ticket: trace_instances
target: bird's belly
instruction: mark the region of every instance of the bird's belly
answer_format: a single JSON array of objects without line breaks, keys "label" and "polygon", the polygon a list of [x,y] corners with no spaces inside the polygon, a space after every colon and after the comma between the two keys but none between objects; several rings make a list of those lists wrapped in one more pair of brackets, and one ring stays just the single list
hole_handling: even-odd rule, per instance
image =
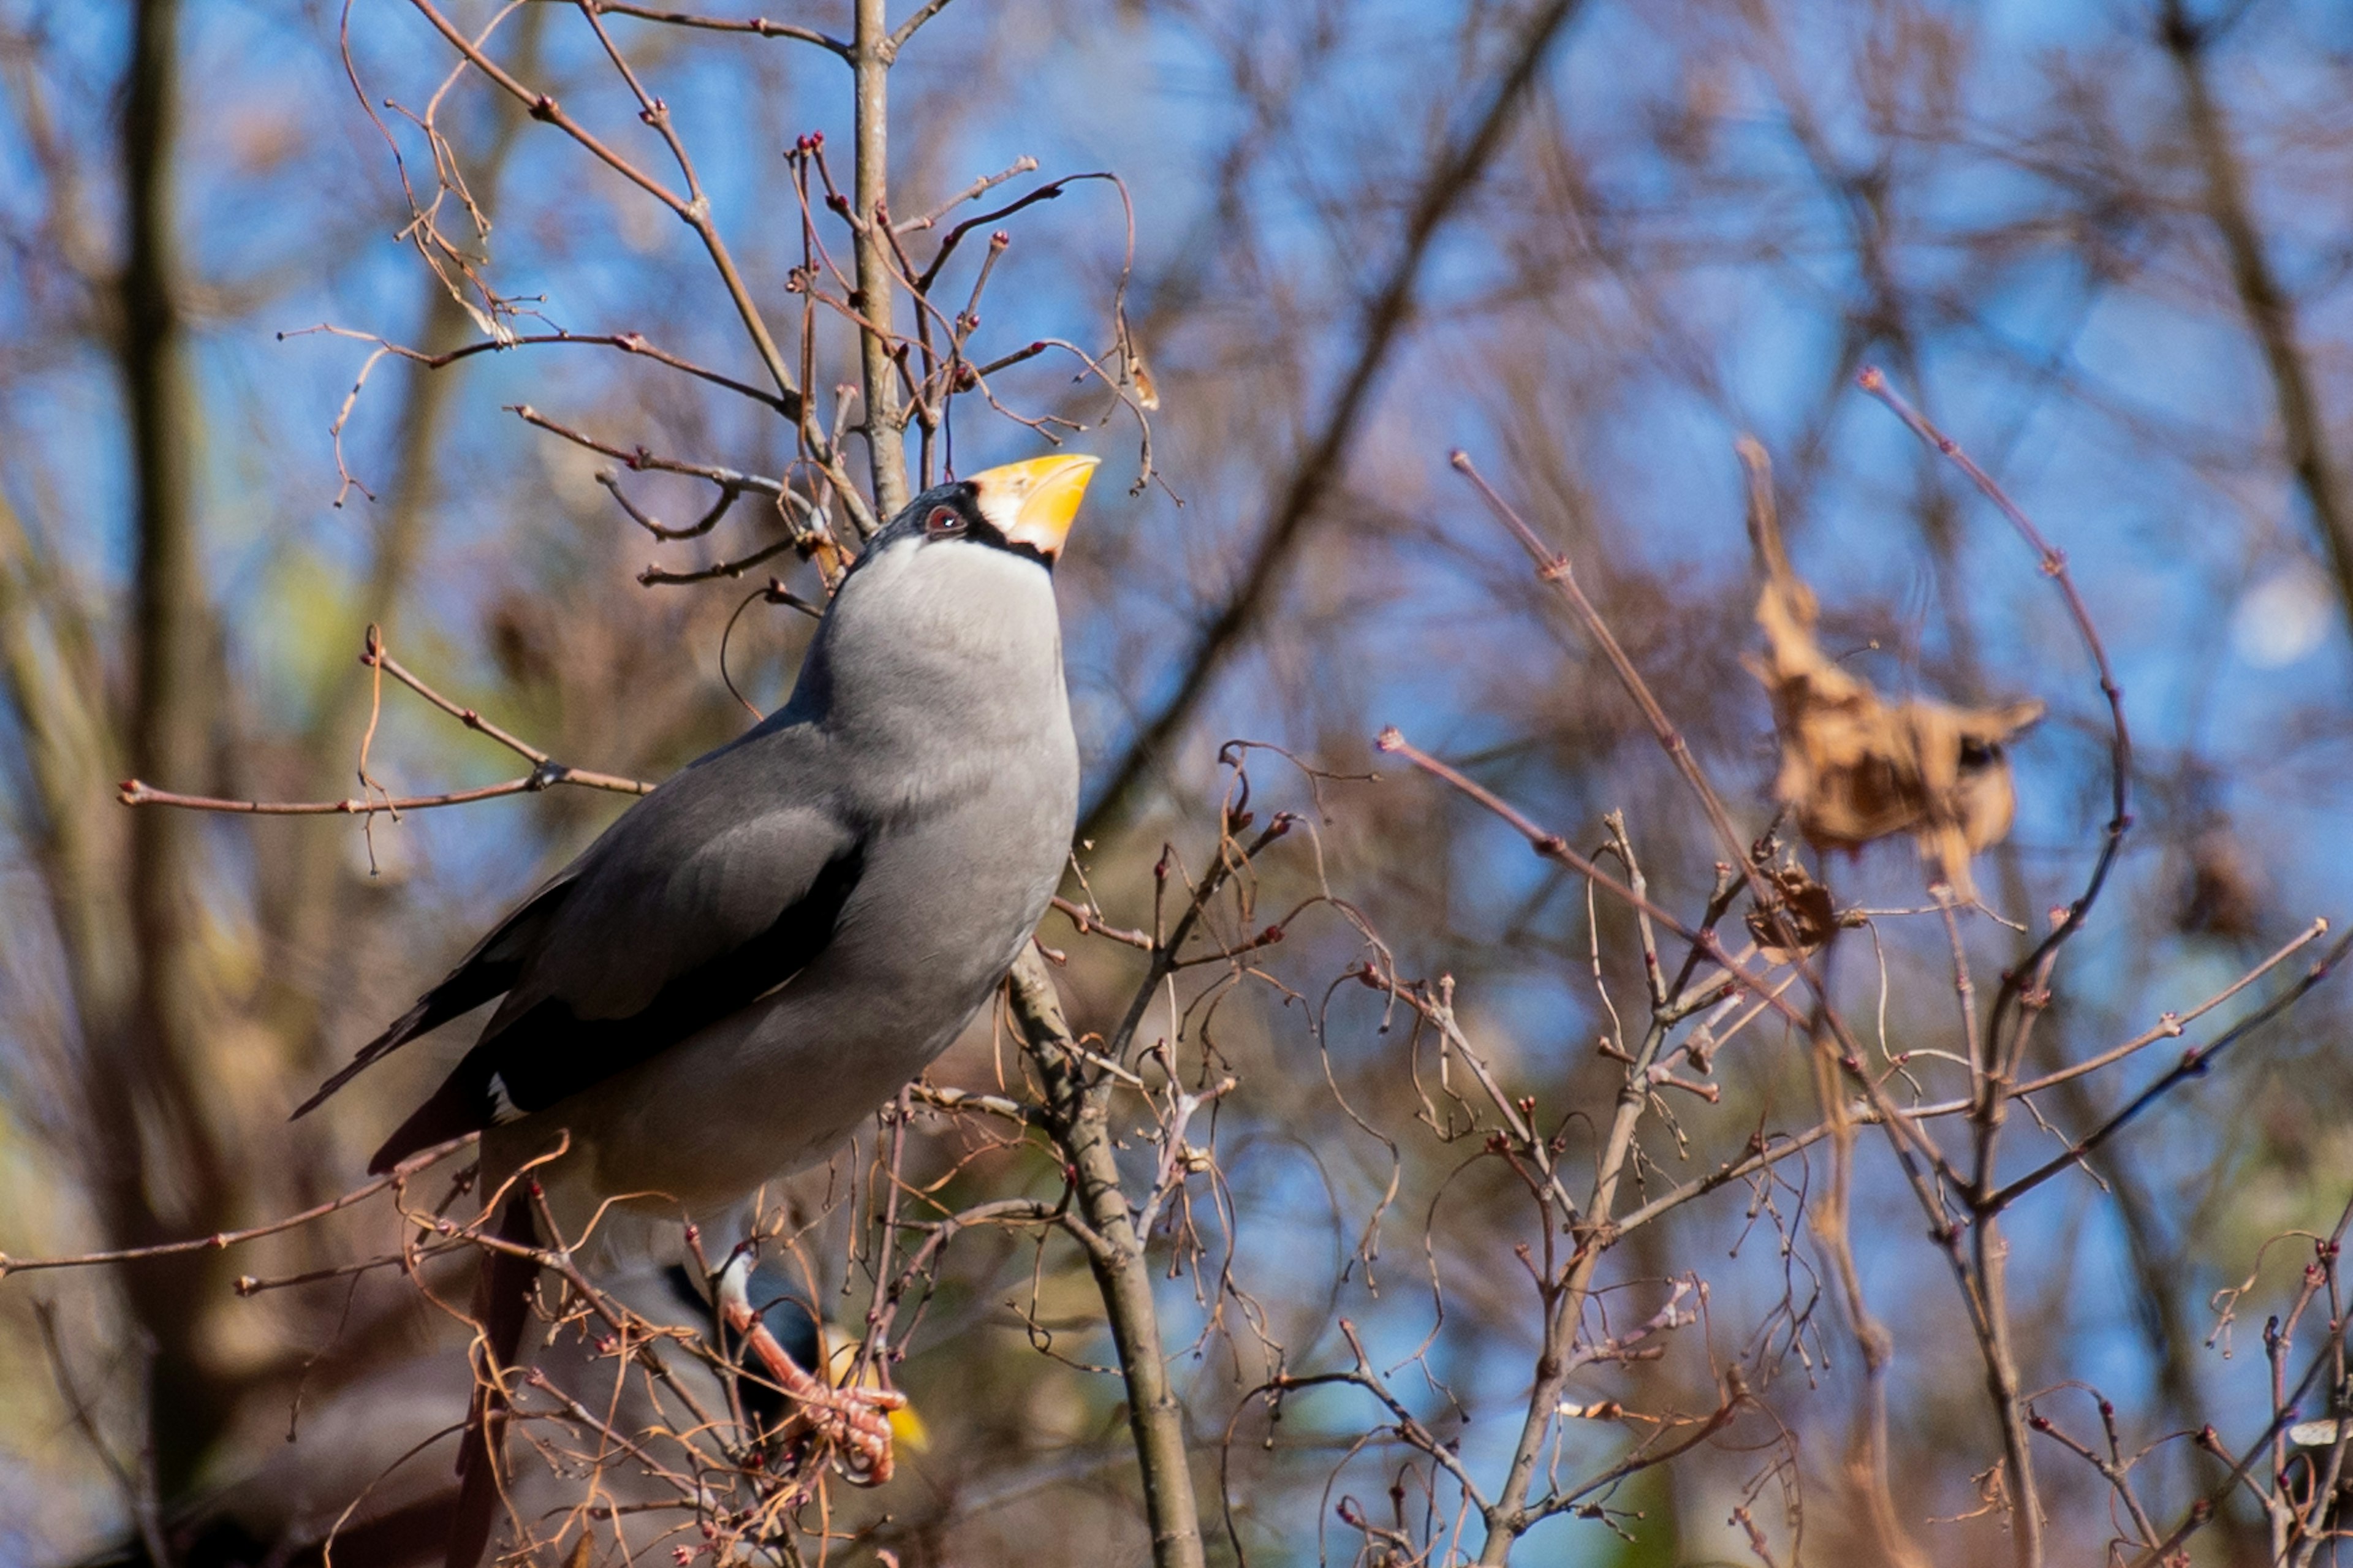
[{"label": "bird's belly", "polygon": [[549,1191],[568,1230],[613,1199],[649,1215],[717,1215],[771,1182],[829,1157],[906,1083],[922,1074],[985,1004],[1029,927],[1005,923],[1016,934],[975,952],[936,955],[930,963],[890,963],[887,984],[859,944],[836,949],[774,994],[635,1068],[497,1132],[521,1159],[556,1146],[561,1130],[586,1157],[564,1159],[547,1173]]},{"label": "bird's belly", "polygon": [[654,1185],[694,1207],[733,1203],[761,1184],[818,1163],[839,1148],[908,1081],[920,1075],[962,1028],[983,997],[937,1011],[931,1028],[880,1027],[842,1007],[795,1005],[788,994],[709,1029],[616,1086],[597,1142],[599,1178],[608,1195],[628,1186]]}]

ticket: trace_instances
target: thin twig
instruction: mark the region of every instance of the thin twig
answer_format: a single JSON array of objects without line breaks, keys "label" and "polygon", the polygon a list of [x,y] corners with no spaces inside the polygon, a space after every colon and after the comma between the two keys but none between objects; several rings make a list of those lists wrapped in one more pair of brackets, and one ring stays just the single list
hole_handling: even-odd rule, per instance
[{"label": "thin twig", "polygon": [[338,1197],[293,1215],[260,1226],[170,1243],[107,1251],[37,1258],[15,1258],[0,1253],[0,1279],[11,1273],[138,1261],[208,1250],[218,1250],[305,1226],[394,1186],[459,1150],[472,1144],[480,1135],[470,1132],[421,1151],[402,1161],[388,1173]]},{"label": "thin twig", "polygon": [[1005,170],[976,179],[973,184],[928,214],[895,225],[895,231],[901,235],[930,229],[957,206],[975,199],[1007,181],[1035,171],[1039,165],[1034,157],[1024,154]]},{"label": "thin twig", "polygon": [[2082,926],[2105,882],[2131,824],[2132,741],[2123,705],[2124,694],[2088,609],[2073,582],[2064,553],[2050,544],[2029,517],[1968,455],[1896,393],[1878,369],[1866,366],[1856,377],[1862,389],[1885,405],[1920,439],[1953,462],[2002,514],[2034,552],[2043,572],[2057,584],[2094,667],[2111,717],[2110,762],[2111,814],[2094,866],[2084,889],[2067,908],[2064,915],[2030,954],[2009,972],[1984,1022],[1989,1042],[1999,1037],[2005,1012],[2018,1000],[2022,977],[2034,974],[2046,959]]},{"label": "thin twig", "polygon": [[797,400],[800,391],[712,218],[709,203],[691,185],[690,197],[681,197],[613,150],[564,110],[554,97],[525,85],[491,58],[481,47],[454,26],[430,0],[411,0],[411,4],[476,70],[526,107],[532,117],[557,126],[604,163],[664,205],[693,228],[703,244],[781,396]]},{"label": "thin twig", "polygon": [[1990,1194],[1986,1202],[1992,1210],[2003,1208],[2057,1174],[2075,1165],[2175,1088],[2191,1079],[2205,1076],[2216,1059],[2232,1046],[2284,1012],[2327,978],[2353,948],[2353,933],[2347,934],[2324,953],[2298,980],[2209,1044],[2186,1050],[2179,1060],[2104,1122],[2056,1157]]},{"label": "thin twig", "polygon": [[818,30],[761,16],[741,19],[717,17],[635,4],[628,0],[575,0],[590,11],[698,30],[737,33],[809,43],[847,60],[849,45]]},{"label": "thin twig", "polygon": [[309,328],[279,331],[279,340],[322,333],[375,344],[380,351],[429,370],[438,370],[477,356],[525,347],[565,345],[607,347],[651,361],[769,406],[787,418],[798,419],[799,396],[780,395],[746,384],[659,348],[634,331],[607,334],[577,333],[562,331],[488,339],[436,353],[411,348],[377,335],[322,322]]}]

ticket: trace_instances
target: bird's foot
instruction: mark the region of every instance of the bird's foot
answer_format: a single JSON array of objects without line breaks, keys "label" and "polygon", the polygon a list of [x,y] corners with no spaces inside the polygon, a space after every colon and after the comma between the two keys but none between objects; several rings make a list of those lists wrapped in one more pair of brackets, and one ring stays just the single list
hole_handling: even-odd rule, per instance
[{"label": "bird's foot", "polygon": [[884,1387],[835,1386],[797,1364],[763,1321],[747,1310],[729,1310],[730,1325],[772,1381],[800,1407],[782,1435],[788,1438],[807,1436],[833,1452],[836,1470],[855,1486],[878,1486],[889,1481],[894,1470],[893,1440],[888,1415],[905,1406],[905,1395]]}]

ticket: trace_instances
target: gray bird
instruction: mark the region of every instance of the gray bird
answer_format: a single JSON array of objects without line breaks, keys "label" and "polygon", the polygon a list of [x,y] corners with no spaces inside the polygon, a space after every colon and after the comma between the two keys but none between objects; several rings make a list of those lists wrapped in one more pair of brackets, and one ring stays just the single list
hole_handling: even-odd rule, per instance
[{"label": "gray bird", "polygon": [[[482,1132],[480,1192],[496,1195],[525,1163],[564,1151],[531,1171],[569,1241],[607,1199],[670,1218],[724,1226],[755,1187],[823,1158],[953,1041],[991,994],[1040,919],[1060,878],[1074,825],[1080,768],[1066,697],[1051,570],[1097,459],[1060,455],[992,469],[922,493],[871,541],[835,594],[784,709],[658,787],[479,942],[454,970],[294,1113],[300,1117],[391,1050],[496,998],[500,1005],[443,1085],[375,1152],[372,1172],[466,1131]],[[739,1252],[714,1284],[722,1318],[853,1459],[853,1479],[887,1479],[889,1392],[836,1389],[793,1365],[745,1299],[749,1256]],[[479,1398],[459,1464],[481,1517],[454,1528],[449,1560],[470,1566],[487,1541],[501,1405]],[[512,1363],[536,1268],[503,1252],[486,1266],[480,1304],[494,1372]],[[538,1246],[532,1205],[518,1191],[498,1223],[503,1239]]]}]

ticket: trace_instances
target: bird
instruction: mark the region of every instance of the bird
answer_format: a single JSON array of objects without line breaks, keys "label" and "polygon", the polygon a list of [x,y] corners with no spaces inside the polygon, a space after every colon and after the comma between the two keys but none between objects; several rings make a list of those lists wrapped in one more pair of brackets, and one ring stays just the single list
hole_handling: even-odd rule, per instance
[{"label": "bird", "polygon": [[[369,1163],[376,1173],[445,1141],[477,1131],[488,1249],[476,1297],[485,1367],[459,1455],[462,1494],[447,1555],[452,1568],[472,1568],[489,1542],[507,1370],[514,1365],[543,1245],[570,1245],[611,1206],[702,1227],[741,1226],[741,1207],[760,1185],[824,1159],[950,1044],[986,1003],[1031,936],[1060,881],[1075,826],[1081,766],[1068,705],[1052,573],[1098,459],[1058,453],[984,471],[923,490],[871,539],[836,587],[784,707],[655,788],[476,942],[453,969],[293,1112],[302,1117],[392,1051],[493,1001],[499,1005],[438,1089],[389,1134]],[[903,1402],[888,1388],[839,1388],[788,1355],[750,1300],[751,1248],[737,1246],[709,1282],[714,1312],[846,1461],[848,1479],[877,1485],[892,1473],[890,1412]]]}]

